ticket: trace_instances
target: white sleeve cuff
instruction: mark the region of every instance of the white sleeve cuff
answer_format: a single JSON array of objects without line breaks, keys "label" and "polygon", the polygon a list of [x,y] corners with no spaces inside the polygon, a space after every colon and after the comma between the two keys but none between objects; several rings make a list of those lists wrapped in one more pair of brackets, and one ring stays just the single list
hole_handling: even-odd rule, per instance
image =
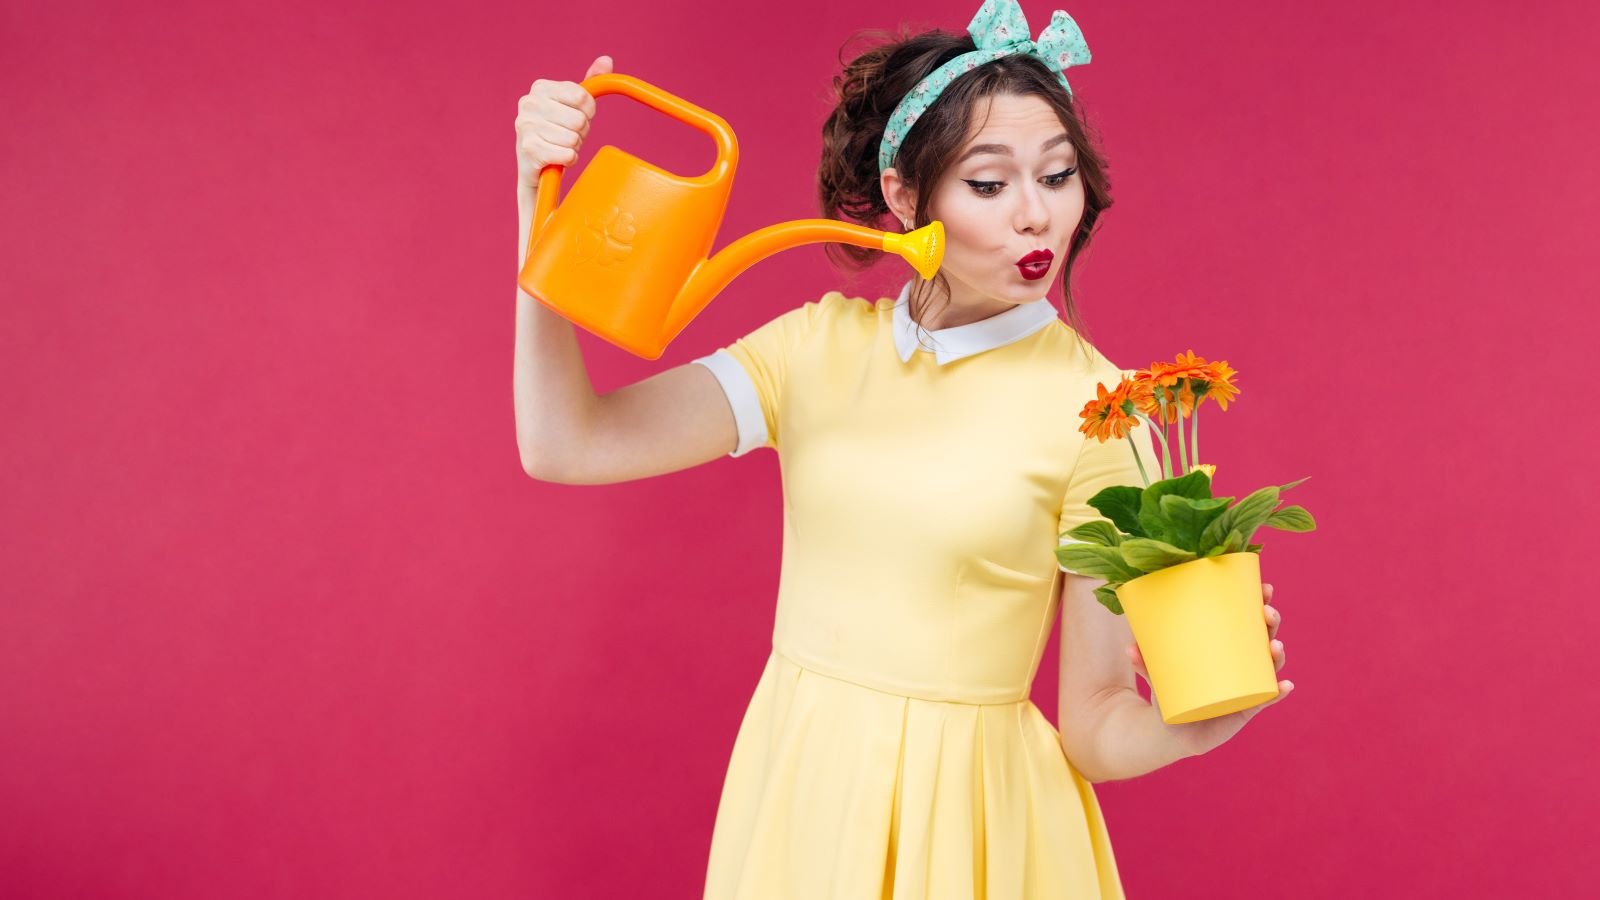
[{"label": "white sleeve cuff", "polygon": [[741,364],[725,349],[719,349],[714,354],[691,361],[703,365],[711,371],[722,387],[733,412],[738,432],[738,444],[729,456],[738,457],[766,444],[769,435],[756,387]]},{"label": "white sleeve cuff", "polygon": [[[1088,542],[1062,536],[1058,538],[1058,546],[1063,547],[1072,544],[1088,543]],[[1058,562],[1058,567],[1061,571],[1073,574],[1082,574],[1066,567],[1065,565]]]}]

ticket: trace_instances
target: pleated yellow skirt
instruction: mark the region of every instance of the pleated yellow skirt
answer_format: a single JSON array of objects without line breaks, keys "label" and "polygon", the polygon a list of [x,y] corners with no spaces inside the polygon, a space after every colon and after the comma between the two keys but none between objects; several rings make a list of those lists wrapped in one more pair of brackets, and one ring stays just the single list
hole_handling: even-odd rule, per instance
[{"label": "pleated yellow skirt", "polygon": [[1092,787],[1069,765],[1056,730],[1030,700],[990,704],[926,700],[881,690],[806,668],[774,650],[756,686],[734,743],[716,818],[704,892],[705,900],[892,898],[896,900],[1038,900],[1045,898],[1119,898],[1123,895],[1112,850]]}]

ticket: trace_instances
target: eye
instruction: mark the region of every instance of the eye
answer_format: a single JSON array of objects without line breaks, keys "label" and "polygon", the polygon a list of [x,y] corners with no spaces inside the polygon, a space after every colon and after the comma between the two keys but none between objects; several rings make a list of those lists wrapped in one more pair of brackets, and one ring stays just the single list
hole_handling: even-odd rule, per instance
[{"label": "eye", "polygon": [[[964,180],[979,196],[988,197],[996,196],[999,192],[999,188],[1004,186],[1004,182]],[[1075,166],[1061,172],[1045,177],[1045,181],[1050,188],[1061,188],[1069,178],[1079,170]]]},{"label": "eye", "polygon": [[1077,172],[1077,167],[1072,167],[1054,175],[1048,176],[1046,180],[1050,182],[1052,187],[1056,187],[1061,185],[1074,174]]}]

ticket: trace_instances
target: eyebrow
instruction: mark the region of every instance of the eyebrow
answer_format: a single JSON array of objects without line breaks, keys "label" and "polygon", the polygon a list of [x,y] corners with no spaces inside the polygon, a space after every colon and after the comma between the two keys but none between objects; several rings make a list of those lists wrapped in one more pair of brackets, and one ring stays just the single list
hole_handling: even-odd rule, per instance
[{"label": "eyebrow", "polygon": [[[989,143],[975,145],[968,149],[966,153],[957,160],[958,163],[978,154],[990,153],[1010,156],[1014,154],[1009,146],[1002,144]],[[1041,152],[1047,151],[1062,142],[1071,140],[1070,134],[1064,132],[1042,143]]]}]

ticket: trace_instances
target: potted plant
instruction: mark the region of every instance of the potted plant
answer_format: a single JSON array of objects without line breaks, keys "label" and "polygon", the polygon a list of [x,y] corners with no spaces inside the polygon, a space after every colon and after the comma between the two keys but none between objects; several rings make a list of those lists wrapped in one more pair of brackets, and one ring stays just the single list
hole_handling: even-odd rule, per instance
[{"label": "potted plant", "polygon": [[[1261,527],[1298,532],[1315,530],[1311,514],[1298,504],[1279,508],[1279,495],[1307,479],[1261,488],[1240,499],[1212,496],[1214,465],[1199,463],[1199,409],[1211,397],[1223,411],[1238,392],[1234,370],[1224,361],[1208,362],[1188,351],[1171,363],[1155,362],[1147,369],[1125,374],[1113,391],[1099,383],[1096,397],[1083,407],[1080,431],[1100,441],[1126,438],[1133,427],[1148,426],[1161,447],[1159,480],[1152,481],[1133,441],[1128,442],[1144,484],[1108,486],[1087,501],[1104,517],[1066,531],[1055,554],[1064,568],[1106,580],[1095,596],[1110,612],[1127,616],[1164,721],[1170,725],[1210,718],[1255,706],[1279,695],[1264,617],[1258,543],[1250,542]],[[1175,423],[1176,453],[1165,432]]]}]

